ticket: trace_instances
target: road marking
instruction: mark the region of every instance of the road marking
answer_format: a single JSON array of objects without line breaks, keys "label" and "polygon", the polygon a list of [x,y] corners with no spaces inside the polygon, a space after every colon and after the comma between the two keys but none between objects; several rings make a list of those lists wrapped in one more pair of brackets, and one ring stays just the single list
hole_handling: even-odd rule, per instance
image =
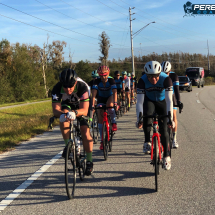
[{"label": "road marking", "polygon": [[201,103],[198,99],[197,102],[197,103]]},{"label": "road marking", "polygon": [[0,212],[2,211],[16,198],[30,185],[36,180],[46,171],[61,157],[62,151],[61,151],[49,161],[44,165],[37,171],[32,175],[24,182],[11,193],[3,200],[0,203]]}]

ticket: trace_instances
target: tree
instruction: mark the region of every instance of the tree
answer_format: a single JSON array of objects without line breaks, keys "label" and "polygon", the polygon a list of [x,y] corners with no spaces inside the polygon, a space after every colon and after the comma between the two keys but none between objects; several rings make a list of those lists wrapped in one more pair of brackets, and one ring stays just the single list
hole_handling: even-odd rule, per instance
[{"label": "tree", "polygon": [[110,42],[109,38],[105,32],[104,30],[100,36],[99,34],[100,38],[100,44],[99,42],[100,46],[100,49],[99,49],[101,52],[103,56],[99,56],[99,60],[101,61],[102,65],[104,65],[108,66],[107,63],[109,62],[107,62],[109,51],[110,46]]}]

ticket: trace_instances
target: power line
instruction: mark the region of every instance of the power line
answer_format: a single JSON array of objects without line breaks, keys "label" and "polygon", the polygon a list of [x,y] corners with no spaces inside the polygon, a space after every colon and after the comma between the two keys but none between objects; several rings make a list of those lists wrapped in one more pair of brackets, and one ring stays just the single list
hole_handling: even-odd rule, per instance
[{"label": "power line", "polygon": [[116,10],[109,6],[98,0],[95,0],[106,6],[107,7],[108,7],[117,12],[123,15],[127,16],[127,15]]},{"label": "power line", "polygon": [[37,2],[51,9],[52,10],[53,10],[65,16],[75,20],[84,24],[89,25],[96,28],[102,29],[107,31],[120,32],[126,32],[124,31],[119,31],[104,29],[96,26],[82,21],[74,18],[63,13],[45,4],[37,0],[34,0]]},{"label": "power line", "polygon": [[[101,21],[106,22],[108,21],[103,20],[92,15],[81,10],[82,9],[77,8],[70,4],[62,0],[58,0],[70,6],[71,7],[72,7],[90,16]],[[115,25],[111,23],[111,25],[112,25],[118,28],[125,30],[126,30],[128,29],[124,29],[119,26]]]},{"label": "power line", "polygon": [[108,1],[110,1],[122,8],[127,10],[129,9],[125,8],[111,0]]},{"label": "power line", "polygon": [[17,22],[20,22],[21,23],[35,28],[48,32],[58,35],[72,39],[82,42],[90,44],[96,45],[98,44],[83,41],[78,39],[73,38],[68,36],[53,32],[53,31],[48,30],[35,26],[24,22],[19,20],[14,19],[10,17],[0,14],[0,16],[13,20]]}]

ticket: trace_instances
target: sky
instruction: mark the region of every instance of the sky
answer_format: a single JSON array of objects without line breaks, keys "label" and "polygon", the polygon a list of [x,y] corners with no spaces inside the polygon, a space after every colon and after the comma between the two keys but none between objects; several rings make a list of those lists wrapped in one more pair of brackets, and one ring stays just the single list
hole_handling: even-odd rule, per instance
[{"label": "sky", "polygon": [[[198,53],[206,55],[208,51],[207,46],[208,39],[210,54],[215,55],[215,16],[187,16],[183,17],[185,14],[183,6],[188,0],[153,0],[149,1],[145,0],[0,0],[0,33],[1,39],[6,39],[13,44],[17,42],[22,43],[36,45],[42,47],[47,40],[47,33],[49,36],[49,43],[56,40],[64,41],[68,44],[64,50],[65,61],[69,61],[69,53],[71,52],[73,62],[76,63],[82,60],[87,60],[91,62],[99,62],[98,58],[102,55],[99,49],[99,36],[104,30],[110,39],[109,60],[115,59],[116,60],[131,56],[130,22],[129,13],[129,7],[131,7],[132,19],[132,29],[134,36],[133,40],[134,54],[136,56],[147,55],[153,52],[160,54],[164,52],[181,52]],[[192,4],[215,4],[215,1],[192,0]],[[135,35],[135,33],[145,26],[146,26],[140,33]]]}]

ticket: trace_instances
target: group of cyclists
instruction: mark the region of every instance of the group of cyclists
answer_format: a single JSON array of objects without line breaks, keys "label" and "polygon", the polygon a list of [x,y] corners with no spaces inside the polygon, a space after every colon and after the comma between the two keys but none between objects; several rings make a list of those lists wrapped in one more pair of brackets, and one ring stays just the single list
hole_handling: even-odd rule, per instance
[{"label": "group of cyclists", "polygon": [[[66,69],[62,71],[59,77],[59,81],[54,87],[52,91],[52,105],[54,116],[60,118],[60,129],[65,143],[65,147],[61,156],[65,158],[67,144],[69,140],[70,125],[70,121],[82,116],[88,116],[92,122],[93,113],[96,106],[105,105],[108,107],[108,112],[111,118],[112,126],[112,131],[117,132],[116,113],[119,107],[119,97],[124,103],[127,97],[129,111],[131,103],[134,103],[134,95],[137,94],[137,100],[136,109],[137,121],[136,125],[138,129],[143,128],[145,136],[145,141],[143,145],[143,153],[150,153],[151,148],[150,137],[151,124],[150,119],[144,119],[143,123],[139,123],[140,112],[144,115],[150,115],[155,112],[159,115],[163,115],[170,113],[171,117],[171,121],[167,122],[167,119],[159,120],[159,131],[161,135],[161,140],[164,150],[163,159],[164,169],[169,170],[171,167],[171,160],[167,150],[168,144],[168,137],[167,126],[171,127],[174,136],[173,147],[177,149],[178,145],[176,138],[177,130],[177,119],[176,115],[177,107],[182,109],[183,105],[180,100],[178,75],[171,71],[171,63],[167,61],[160,63],[156,61],[150,61],[145,64],[143,74],[138,83],[134,75],[123,71],[121,75],[119,71],[114,71],[114,79],[110,75],[110,69],[106,66],[101,66],[92,72],[92,79],[88,84],[78,77],[75,71],[71,69]],[[92,157],[93,145],[93,139],[90,133],[90,123],[82,118],[80,122],[80,129],[84,148],[87,156],[86,171],[85,175],[91,175],[93,171],[93,161]],[[100,137],[102,137],[102,132],[103,110],[99,108],[98,113],[98,124]],[[103,143],[101,138],[100,150],[103,150]]]}]

